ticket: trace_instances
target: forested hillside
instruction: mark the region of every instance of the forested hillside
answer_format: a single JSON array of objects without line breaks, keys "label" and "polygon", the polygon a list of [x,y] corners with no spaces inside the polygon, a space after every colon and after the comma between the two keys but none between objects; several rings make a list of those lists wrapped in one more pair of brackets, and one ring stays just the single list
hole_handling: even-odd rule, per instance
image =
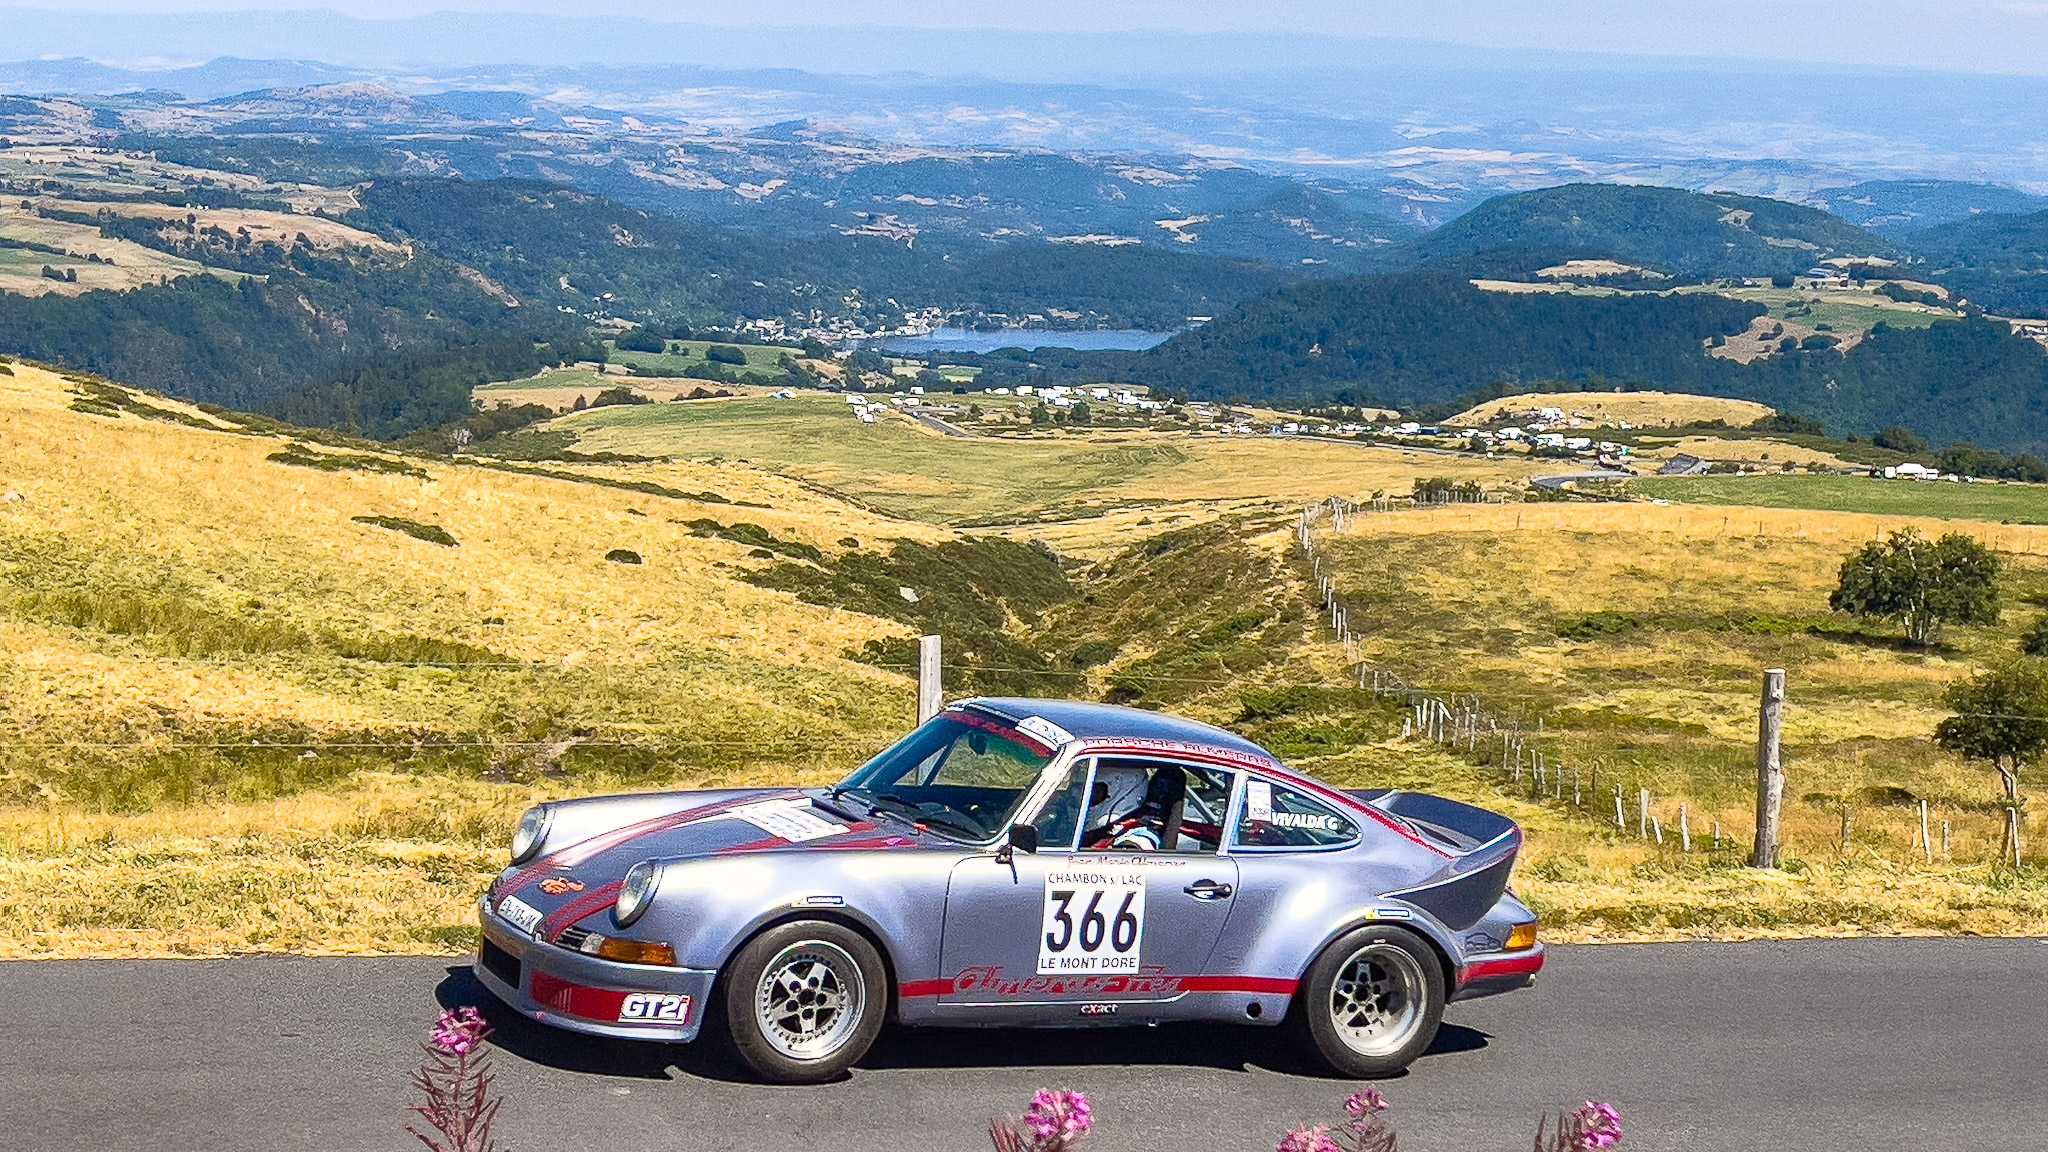
[{"label": "forested hillside", "polygon": [[2002,314],[2031,317],[2048,316],[2048,211],[2025,214],[1985,214],[1930,229],[1912,236],[1912,249],[1924,261],[1925,269],[1915,268],[1914,276],[1940,285],[1986,309]]},{"label": "forested hillside", "polygon": [[1880,324],[1845,353],[1831,346],[1792,347],[1747,365],[1706,354],[1712,337],[1742,331],[1763,306],[1706,293],[1603,295],[1485,292],[1458,278],[1413,274],[1295,285],[1254,300],[1148,352],[1101,359],[1084,370],[1203,397],[1380,404],[1408,410],[1463,407],[1475,400],[1553,381],[1579,388],[1634,387],[1745,398],[1823,421],[1838,436],[1903,424],[1939,445],[1959,440],[2004,451],[2048,452],[2048,352],[2001,320],[1972,317],[1907,329]]},{"label": "forested hillside", "polygon": [[1514,294],[1482,291],[1461,278],[1424,273],[1294,285],[1263,296],[1118,366],[1135,381],[1158,387],[1183,387],[1197,395],[1262,399],[1330,396],[1407,408],[1446,402],[1499,381],[1583,380],[1642,381],[1677,390],[1700,390],[1714,373],[1702,347],[1711,337],[1741,332],[1762,307],[1708,294],[1587,297],[1550,293]]},{"label": "forested hillside", "polygon": [[1896,252],[1893,243],[1819,210],[1777,200],[1724,193],[1697,193],[1659,187],[1577,184],[1494,198],[1406,247],[1416,262],[1516,246],[1569,248],[1695,277],[1754,276],[1802,272],[1824,258],[1846,256],[1888,256]]}]

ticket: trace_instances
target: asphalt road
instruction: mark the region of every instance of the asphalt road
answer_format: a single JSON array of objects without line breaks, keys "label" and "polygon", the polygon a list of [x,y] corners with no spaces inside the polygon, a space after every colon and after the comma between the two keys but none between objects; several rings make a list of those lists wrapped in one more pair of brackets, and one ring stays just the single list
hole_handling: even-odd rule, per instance
[{"label": "asphalt road", "polygon": [[[1863,940],[1559,949],[1535,990],[1453,1007],[1438,1045],[1405,1076],[1381,1083],[1406,1152],[1526,1148],[1538,1112],[1595,1098],[1616,1102],[1628,1129],[1623,1151],[2038,1149],[2048,1144],[2048,946],[2037,940]],[[28,962],[0,964],[5,1023],[0,1050],[0,1148],[33,1152],[75,1149],[394,1150],[420,1147],[402,1131],[415,1043],[440,1007],[488,999],[458,966],[420,959],[257,958],[201,962]],[[935,1152],[986,1149],[986,1117],[1019,1110],[1037,1086],[1081,1088],[1096,1102],[1097,1150],[1270,1150],[1288,1124],[1335,1114],[1350,1085],[1301,1073],[1263,1030],[1214,1028],[1111,1032],[891,1032],[847,1081],[809,1089],[746,1084],[708,1050],[585,1040],[509,1019],[502,1012],[495,1064],[505,1096],[501,1133],[512,1152],[791,1148]]]}]

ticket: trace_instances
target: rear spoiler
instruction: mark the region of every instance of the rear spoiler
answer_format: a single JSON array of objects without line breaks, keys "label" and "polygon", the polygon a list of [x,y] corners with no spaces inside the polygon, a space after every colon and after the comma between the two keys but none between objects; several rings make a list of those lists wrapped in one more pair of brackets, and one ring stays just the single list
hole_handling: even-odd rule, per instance
[{"label": "rear spoiler", "polygon": [[1452,858],[1442,870],[1412,888],[1384,894],[1420,907],[1451,929],[1461,932],[1480,921],[1503,897],[1524,836],[1516,822],[1481,808],[1421,793],[1386,790],[1359,790],[1350,795],[1406,823]]}]

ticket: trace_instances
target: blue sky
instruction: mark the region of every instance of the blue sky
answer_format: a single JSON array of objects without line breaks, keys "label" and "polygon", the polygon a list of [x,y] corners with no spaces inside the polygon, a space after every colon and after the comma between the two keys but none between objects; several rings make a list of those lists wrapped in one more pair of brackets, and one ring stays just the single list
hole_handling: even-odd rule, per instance
[{"label": "blue sky", "polygon": [[403,19],[430,11],[519,12],[541,17],[623,16],[662,22],[762,29],[796,26],[878,26],[944,30],[1001,29],[1016,32],[1091,33],[1163,32],[1421,40],[1486,48],[1823,65],[2048,75],[2048,2],[1988,2],[1984,0],[1722,0],[1674,3],[1663,0],[1364,0],[1228,0],[1005,0],[746,0],[433,0],[428,4],[398,0],[181,0],[32,0],[21,8],[165,14],[249,10],[334,12],[375,20]]}]

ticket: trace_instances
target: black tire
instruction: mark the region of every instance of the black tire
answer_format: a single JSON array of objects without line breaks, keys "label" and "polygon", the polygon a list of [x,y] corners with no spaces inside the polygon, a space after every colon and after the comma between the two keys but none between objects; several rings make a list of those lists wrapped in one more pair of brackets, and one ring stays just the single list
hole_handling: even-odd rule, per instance
[{"label": "black tire", "polygon": [[867,1052],[881,1030],[890,1000],[885,968],[875,948],[860,933],[829,921],[798,921],[771,927],[747,943],[728,964],[721,979],[720,1008],[731,1045],[739,1060],[765,1080],[778,1083],[818,1083],[838,1078]]},{"label": "black tire", "polygon": [[1413,932],[1396,926],[1375,924],[1350,931],[1327,946],[1310,967],[1294,1004],[1296,1034],[1327,1067],[1344,1077],[1375,1078],[1399,1073],[1428,1049],[1438,1031],[1447,997],[1443,967],[1432,947]]}]

